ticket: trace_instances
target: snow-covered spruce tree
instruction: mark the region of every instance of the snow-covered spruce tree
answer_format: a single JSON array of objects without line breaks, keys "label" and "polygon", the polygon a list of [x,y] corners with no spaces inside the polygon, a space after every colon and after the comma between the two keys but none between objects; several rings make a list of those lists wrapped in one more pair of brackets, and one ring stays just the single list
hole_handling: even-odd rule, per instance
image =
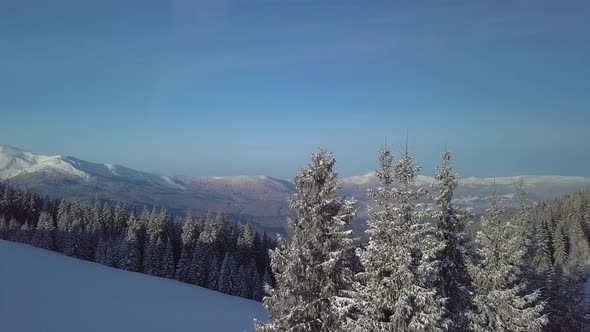
[{"label": "snow-covered spruce tree", "polygon": [[264,295],[263,287],[261,277],[257,269],[254,269],[252,276],[252,293],[251,298],[256,301],[261,301]]},{"label": "snow-covered spruce tree", "polygon": [[37,228],[32,240],[32,244],[37,247],[49,250],[54,250],[54,230],[55,228],[53,218],[47,212],[42,212],[39,217],[39,220],[37,224]]},{"label": "snow-covered spruce tree", "polygon": [[177,265],[175,278],[180,281],[185,282],[190,282],[190,272],[192,257],[190,248],[186,246],[183,246],[180,258]]},{"label": "snow-covered spruce tree", "polygon": [[184,247],[188,247],[192,249],[198,238],[196,231],[195,225],[192,218],[190,211],[189,211],[186,218],[182,228],[182,232],[181,236],[182,244]]},{"label": "snow-covered spruce tree", "polygon": [[565,265],[568,259],[568,255],[567,248],[568,247],[567,238],[565,234],[565,226],[563,221],[559,221],[555,228],[553,239],[554,253],[553,257],[554,263],[563,266]]},{"label": "snow-covered spruce tree", "polygon": [[292,237],[290,241],[280,241],[279,247],[271,252],[271,264],[276,280],[276,288],[267,288],[268,295],[263,301],[271,319],[269,323],[256,322],[256,328],[258,332],[290,331],[294,332],[305,331],[323,332],[343,330],[351,301],[349,292],[351,276],[344,263],[345,248],[351,244],[350,233],[344,229],[354,216],[353,200],[347,200],[337,195],[337,176],[333,169],[335,161],[331,154],[321,149],[320,152],[311,156],[311,163],[295,177],[296,193],[290,201],[290,208],[295,212],[295,218],[289,220],[288,224]]},{"label": "snow-covered spruce tree", "polygon": [[87,223],[83,234],[84,250],[87,254],[89,260],[96,261],[96,251],[98,242],[104,234],[103,229],[103,225],[99,220],[95,220],[92,215],[91,218]]},{"label": "snow-covered spruce tree", "polygon": [[271,275],[271,272],[267,269],[266,268],[262,277],[262,289],[264,294],[264,290],[269,287],[273,288],[275,283]]},{"label": "snow-covered spruce tree", "polygon": [[589,330],[590,319],[584,284],[577,279],[566,276],[560,264],[556,264],[554,272],[549,282],[548,289],[550,304],[548,307],[549,317],[548,331],[565,332],[583,332]]},{"label": "snow-covered spruce tree", "polygon": [[239,290],[238,277],[238,265],[236,259],[232,253],[226,253],[222,263],[219,279],[218,290],[221,292],[232,295],[237,295]]},{"label": "snow-covered spruce tree", "polygon": [[64,254],[80,258],[84,258],[85,254],[83,246],[83,234],[82,223],[79,218],[71,217],[69,225],[65,228],[64,241]]},{"label": "snow-covered spruce tree", "polygon": [[415,188],[415,181],[420,168],[414,164],[412,156],[406,151],[396,164],[389,149],[383,148],[379,155],[379,168],[376,172],[380,185],[377,190],[368,192],[376,204],[370,207],[367,221],[369,241],[365,248],[358,253],[365,270],[357,275],[355,286],[356,304],[358,311],[349,322],[349,330],[373,332],[382,331],[444,331],[447,325],[444,316],[444,301],[437,292],[435,284],[439,262],[434,259],[441,248],[434,237],[433,226],[424,222],[428,211],[418,205],[418,199],[426,194],[424,190]]},{"label": "snow-covered spruce tree", "polygon": [[519,232],[516,226],[503,219],[499,198],[495,196],[489,209],[487,217],[483,218],[481,228],[476,237],[477,254],[476,263],[469,268],[475,292],[473,299],[474,311],[469,313],[470,327],[473,331],[530,331],[542,331],[547,322],[547,318],[544,314],[544,303],[538,301],[539,291],[527,293],[527,286],[523,269],[524,250],[520,243]]},{"label": "snow-covered spruce tree", "polygon": [[188,281],[195,284],[199,286],[206,287],[207,283],[209,259],[210,261],[212,254],[211,246],[209,244],[199,240],[194,247],[193,255],[189,271]]},{"label": "snow-covered spruce tree", "polygon": [[32,232],[31,226],[30,226],[28,221],[26,221],[26,222],[22,224],[20,228],[17,231],[15,236],[15,240],[22,243],[30,244],[31,242],[32,236],[31,232]]},{"label": "snow-covered spruce tree", "polygon": [[15,241],[17,241],[17,233],[20,229],[22,225],[19,223],[15,217],[12,217],[9,222],[8,225],[8,239]]},{"label": "snow-covered spruce tree", "polygon": [[442,163],[437,169],[434,177],[436,182],[432,186],[433,191],[438,195],[434,198],[437,208],[433,218],[436,225],[436,240],[442,244],[442,248],[437,254],[437,259],[439,263],[436,285],[440,297],[446,299],[445,306],[445,316],[449,322],[449,329],[453,331],[463,331],[467,329],[468,325],[466,313],[470,306],[470,280],[467,265],[464,231],[466,213],[455,208],[452,203],[454,191],[458,184],[458,176],[453,173],[451,165],[451,153],[445,149],[442,158]]},{"label": "snow-covered spruce tree", "polygon": [[239,265],[244,265],[249,263],[254,256],[254,239],[251,227],[248,223],[244,225],[239,225],[239,233],[237,241],[237,257]]},{"label": "snow-covered spruce tree", "polygon": [[157,238],[150,238],[150,239],[146,246],[143,263],[144,269],[144,273],[149,274],[155,276],[161,276],[162,270],[161,268],[162,264],[162,246],[163,248],[161,237],[158,236]]},{"label": "snow-covered spruce tree", "polygon": [[125,248],[122,256],[122,268],[128,271],[138,272],[142,271],[142,261],[140,245],[139,240],[139,232],[141,228],[140,222],[133,212],[132,212],[129,217],[127,224],[127,228],[125,238]]},{"label": "snow-covered spruce tree", "polygon": [[561,266],[558,262],[555,266],[552,283],[549,288],[551,290],[549,297],[551,300],[551,304],[548,309],[550,316],[551,324],[551,328],[556,331],[570,331],[574,332],[590,330],[590,304],[586,298],[586,291],[584,286],[588,279],[588,274],[587,270],[590,262],[590,247],[584,234],[581,222],[570,217],[565,223],[571,226],[568,230],[569,236],[569,252],[565,266]]},{"label": "snow-covered spruce tree", "polygon": [[174,255],[172,242],[170,238],[166,241],[166,244],[163,255],[162,262],[162,271],[161,275],[166,278],[174,278],[175,274]]},{"label": "snow-covered spruce tree", "polygon": [[0,215],[0,239],[8,239],[8,226],[4,217],[5,216]]},{"label": "snow-covered spruce tree", "polygon": [[242,297],[246,298],[250,298],[251,296],[250,287],[251,289],[249,274],[247,270],[245,265],[241,265],[238,269],[237,277],[236,279],[238,283],[237,284],[236,295]]},{"label": "snow-covered spruce tree", "polygon": [[176,270],[176,279],[183,282],[190,282],[189,274],[191,265],[192,257],[192,252],[194,248],[195,243],[197,239],[195,225],[192,219],[190,211],[189,211],[185,220],[182,230],[181,238],[182,242],[182,247],[181,256],[178,262]]},{"label": "snow-covered spruce tree", "polygon": [[109,265],[108,256],[107,249],[108,251],[107,243],[105,239],[105,237],[101,237],[97,243],[97,247],[95,249],[95,262],[96,262],[103,265]]},{"label": "snow-covered spruce tree", "polygon": [[220,273],[217,255],[213,255],[212,257],[211,264],[209,267],[208,271],[208,275],[207,288],[213,290],[218,290],[219,286],[218,287]]},{"label": "snow-covered spruce tree", "polygon": [[126,203],[120,204],[122,203],[117,203],[114,209],[113,214],[113,231],[118,234],[124,233],[126,225],[130,216],[129,217],[129,212],[128,207]]},{"label": "snow-covered spruce tree", "polygon": [[62,199],[59,204],[57,218],[57,226],[55,239],[57,248],[60,252],[65,253],[68,235],[70,229],[71,219],[68,210],[68,206],[66,200]]}]

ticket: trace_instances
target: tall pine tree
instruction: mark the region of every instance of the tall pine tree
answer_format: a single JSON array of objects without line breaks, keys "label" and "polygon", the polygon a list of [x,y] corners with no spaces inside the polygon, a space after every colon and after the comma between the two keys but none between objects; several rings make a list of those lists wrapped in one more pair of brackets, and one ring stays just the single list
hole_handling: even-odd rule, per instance
[{"label": "tall pine tree", "polygon": [[420,167],[413,164],[413,159],[406,149],[400,160],[395,164],[390,150],[384,147],[379,154],[379,169],[376,173],[380,185],[378,189],[368,193],[376,204],[369,210],[368,229],[369,241],[365,249],[359,251],[360,258],[365,270],[357,275],[359,282],[355,283],[358,313],[351,323],[351,331],[440,331],[445,329],[443,301],[438,294],[434,285],[438,264],[434,259],[441,246],[437,244],[431,226],[425,223],[426,211],[417,206],[419,198],[425,195],[424,189],[416,189],[415,183]]},{"label": "tall pine tree", "polygon": [[290,241],[281,241],[280,246],[271,253],[272,268],[276,278],[276,287],[268,290],[269,294],[264,300],[264,305],[268,312],[271,320],[267,324],[258,322],[256,327],[258,331],[315,331],[320,332],[341,331],[346,320],[348,305],[348,296],[346,292],[350,283],[350,274],[345,267],[344,258],[345,249],[351,243],[350,234],[345,228],[354,216],[353,201],[337,196],[337,176],[333,169],[335,161],[331,154],[322,149],[318,154],[312,154],[310,165],[295,177],[296,193],[290,201],[290,207],[295,213],[295,218],[290,220],[288,224],[292,237]]},{"label": "tall pine tree", "polygon": [[487,217],[482,220],[482,229],[477,234],[476,241],[478,258],[475,265],[470,266],[470,272],[475,290],[473,299],[475,311],[469,314],[470,326],[473,331],[542,331],[547,322],[547,318],[544,314],[544,303],[538,301],[539,291],[528,293],[524,270],[522,269],[525,252],[520,242],[519,231],[517,226],[503,219],[501,205],[496,195],[491,204]]},{"label": "tall pine tree", "polygon": [[452,202],[454,191],[458,184],[458,176],[453,173],[451,165],[451,153],[445,149],[442,158],[442,163],[435,172],[435,182],[432,188],[438,195],[434,198],[437,208],[434,218],[436,225],[436,240],[441,243],[443,247],[437,254],[439,265],[436,286],[441,298],[445,298],[446,317],[450,323],[450,330],[457,331],[466,331],[468,324],[466,313],[470,305],[470,280],[467,265],[464,233],[465,211],[456,210]]}]

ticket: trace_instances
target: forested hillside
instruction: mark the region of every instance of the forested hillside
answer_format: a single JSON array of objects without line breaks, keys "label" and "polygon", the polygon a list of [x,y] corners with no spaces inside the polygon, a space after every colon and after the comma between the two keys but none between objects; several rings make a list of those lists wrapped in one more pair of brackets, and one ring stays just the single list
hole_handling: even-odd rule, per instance
[{"label": "forested hillside", "polygon": [[532,269],[530,277],[534,286],[541,289],[542,297],[547,303],[547,309],[550,319],[550,331],[578,331],[588,327],[589,318],[587,294],[584,293],[584,284],[588,278],[588,269],[590,262],[590,189],[584,191],[573,193],[551,201],[541,203],[528,209],[524,209],[515,215],[525,221],[527,231],[526,239],[530,244],[527,259],[531,264]]},{"label": "forested hillside", "polygon": [[0,238],[29,244],[75,257],[126,270],[174,279],[230,294],[260,301],[263,295],[263,284],[274,284],[269,265],[268,249],[275,247],[275,241],[265,234],[254,233],[248,224],[230,225],[223,214],[209,214],[195,221],[190,215],[182,220],[169,215],[165,209],[145,208],[138,214],[122,203],[115,206],[97,204],[91,207],[76,201],[72,202],[41,197],[31,192],[0,183]]}]

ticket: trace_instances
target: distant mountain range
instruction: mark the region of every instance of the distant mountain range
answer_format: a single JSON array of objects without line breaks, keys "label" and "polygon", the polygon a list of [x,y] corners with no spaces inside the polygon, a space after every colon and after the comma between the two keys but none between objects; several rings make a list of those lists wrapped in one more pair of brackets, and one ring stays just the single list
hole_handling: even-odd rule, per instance
[{"label": "distant mountain range", "polygon": [[[257,227],[273,232],[283,232],[289,212],[288,199],[294,192],[294,185],[289,181],[263,176],[186,177],[182,176],[165,176],[138,171],[118,165],[93,163],[66,156],[44,156],[7,146],[0,146],[0,180],[24,187],[39,193],[71,199],[77,198],[88,202],[101,201],[124,201],[138,208],[145,206],[164,206],[174,215],[184,215],[189,208],[196,215],[220,211],[228,213],[233,220],[252,223]],[[514,177],[480,178],[470,177],[462,179],[455,195],[455,205],[471,208],[477,213],[483,212],[495,190],[508,206],[515,204],[515,185],[521,177]],[[527,185],[528,199],[533,202],[549,199],[590,186],[590,179],[582,177],[552,176],[521,176]],[[342,195],[357,197],[360,207],[366,206],[367,201],[366,190],[378,186],[374,174],[368,174],[343,178],[340,181]],[[433,177],[419,176],[417,185],[427,187],[434,182]],[[360,223],[366,215],[365,209],[359,209]]]}]

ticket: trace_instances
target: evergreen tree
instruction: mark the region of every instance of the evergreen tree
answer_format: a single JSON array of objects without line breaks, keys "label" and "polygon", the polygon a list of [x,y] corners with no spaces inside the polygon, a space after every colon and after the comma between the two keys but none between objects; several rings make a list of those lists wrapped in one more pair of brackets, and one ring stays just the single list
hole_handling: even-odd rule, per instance
[{"label": "evergreen tree", "polygon": [[162,264],[162,276],[168,278],[174,278],[175,274],[174,256],[173,247],[171,240],[172,239],[168,239],[164,252],[164,254]]},{"label": "evergreen tree", "polygon": [[211,289],[212,290],[218,290],[219,286],[220,271],[219,268],[218,260],[216,255],[213,255],[208,271],[208,275],[207,288]]},{"label": "evergreen tree", "polygon": [[549,297],[551,300],[548,310],[550,319],[549,331],[564,332],[579,332],[588,331],[590,320],[587,301],[585,297],[584,284],[565,275],[561,265],[557,264],[549,284]]},{"label": "evergreen tree", "polygon": [[117,203],[112,214],[113,225],[113,229],[114,233],[119,234],[124,233],[127,223],[130,217],[128,210],[128,208],[126,204]]},{"label": "evergreen tree", "polygon": [[433,216],[436,223],[436,240],[444,245],[437,255],[437,259],[440,264],[438,268],[438,275],[436,283],[440,298],[445,298],[446,317],[451,322],[450,329],[454,331],[462,331],[467,329],[468,322],[465,315],[470,305],[469,287],[470,283],[465,257],[466,253],[464,235],[464,222],[465,212],[456,210],[452,203],[454,191],[458,184],[458,176],[453,173],[450,162],[452,155],[446,149],[442,157],[444,163],[436,169],[435,178],[436,182],[432,187],[438,195],[434,199],[438,208],[437,213]]},{"label": "evergreen tree", "polygon": [[187,282],[191,282],[190,271],[192,259],[192,252],[194,249],[195,243],[197,239],[195,226],[189,210],[182,229],[181,239],[182,241],[182,247],[181,256],[178,262],[176,270],[176,279],[180,281]]},{"label": "evergreen tree", "polygon": [[[349,295],[346,291],[350,286],[350,274],[347,270],[344,261],[345,248],[351,243],[350,232],[343,230],[354,216],[353,201],[343,199],[337,195],[337,176],[333,169],[335,161],[331,154],[322,149],[318,154],[312,154],[311,163],[307,169],[303,169],[295,179],[296,193],[288,204],[295,213],[295,218],[290,220],[288,225],[292,235],[291,241],[283,241],[271,254],[272,268],[276,278],[276,288],[268,290],[268,296],[264,298],[264,305],[271,319],[269,323],[256,322],[257,331],[315,331],[319,332],[332,331],[341,331],[349,308]],[[222,268],[222,280],[224,275]]]},{"label": "evergreen tree", "polygon": [[69,221],[69,224],[66,225],[64,237],[64,254],[80,258],[84,258],[85,254],[83,250],[83,233],[81,221],[80,219],[72,217]]},{"label": "evergreen tree", "polygon": [[191,216],[190,211],[189,211],[182,228],[182,233],[181,238],[183,247],[186,247],[190,249],[188,250],[192,250],[194,245],[195,244],[198,237],[197,236],[194,222],[193,221]]},{"label": "evergreen tree", "polygon": [[3,217],[5,216],[0,215],[0,239],[8,239],[9,237],[8,224],[7,226],[6,219]]},{"label": "evergreen tree", "polygon": [[565,266],[569,276],[585,281],[587,272],[590,262],[590,247],[582,226],[579,220],[572,218],[566,222],[569,226],[568,232],[569,244],[569,254]]},{"label": "evergreen tree", "polygon": [[250,260],[254,257],[254,239],[251,228],[249,224],[244,225],[240,225],[239,229],[240,228],[238,237],[237,242],[238,263],[241,265],[248,264]]},{"label": "evergreen tree", "polygon": [[123,256],[122,261],[122,268],[128,271],[138,272],[142,271],[142,263],[141,250],[139,241],[139,237],[138,233],[140,229],[140,223],[134,213],[131,213],[129,217],[128,226],[126,231],[125,244]]},{"label": "evergreen tree", "polygon": [[566,264],[568,257],[567,247],[568,247],[567,239],[565,233],[564,227],[564,223],[560,221],[557,224],[553,238],[554,254],[553,261],[554,259],[555,264],[558,264],[562,266]]},{"label": "evergreen tree", "polygon": [[183,246],[180,258],[177,265],[176,272],[176,279],[183,282],[191,282],[190,273],[192,259],[192,255],[190,253],[190,248],[186,246]]},{"label": "evergreen tree", "polygon": [[49,250],[54,250],[54,228],[55,230],[54,222],[51,216],[47,212],[42,212],[40,215],[39,220],[37,224],[37,229],[33,237],[32,244],[37,247]]},{"label": "evergreen tree", "polygon": [[[360,331],[440,331],[445,329],[447,324],[444,319],[444,299],[440,298],[434,285],[438,270],[439,262],[432,259],[443,249],[434,237],[432,226],[423,222],[427,212],[418,206],[418,199],[426,194],[423,189],[415,189],[415,183],[420,167],[414,164],[412,156],[406,151],[395,165],[389,149],[383,148],[379,156],[380,169],[376,173],[380,185],[378,189],[368,193],[377,205],[369,209],[368,229],[369,241],[365,249],[360,251],[359,255],[365,271],[358,274],[359,282],[355,284],[359,312],[352,324],[352,330]],[[397,181],[399,188],[393,187]]]},{"label": "evergreen tree", "polygon": [[522,268],[525,252],[519,243],[518,230],[514,224],[504,222],[502,218],[502,210],[497,195],[491,203],[488,216],[482,222],[482,230],[478,232],[476,240],[478,259],[477,264],[470,267],[470,271],[475,289],[475,294],[473,299],[476,310],[470,314],[470,327],[475,331],[541,331],[548,321],[544,313],[544,303],[538,301],[539,292],[527,293],[527,287]]},{"label": "evergreen tree", "polygon": [[71,229],[70,225],[71,223],[71,219],[68,211],[68,207],[66,201],[62,199],[59,206],[58,210],[57,229],[56,243],[59,250],[65,253],[66,248],[65,247],[67,243],[68,239],[68,234]]},{"label": "evergreen tree", "polygon": [[590,327],[590,304],[586,298],[585,285],[588,281],[588,269],[590,261],[590,249],[581,224],[578,220],[573,218],[565,223],[570,226],[568,230],[570,248],[565,267],[557,263],[554,269],[553,279],[550,288],[553,292],[548,295],[552,302],[549,309],[553,329],[557,331],[587,331]]},{"label": "evergreen tree", "polygon": [[209,244],[205,243],[199,240],[195,246],[193,254],[191,265],[189,271],[189,282],[194,283],[199,286],[206,287],[207,285],[208,271],[209,260],[211,256],[211,252]]},{"label": "evergreen tree", "polygon": [[24,223],[23,223],[19,229],[17,231],[15,236],[15,240],[18,242],[29,244],[31,243],[32,234],[31,233],[31,226],[30,228],[29,223],[28,221]]},{"label": "evergreen tree", "polygon": [[145,273],[156,276],[161,276],[162,270],[162,241],[159,236],[155,239],[150,239],[147,244],[144,256],[144,260],[143,265]]},{"label": "evergreen tree", "polygon": [[274,288],[275,286],[275,285],[274,281],[271,275],[271,272],[267,269],[265,269],[262,280],[262,285],[263,289],[270,287],[270,288]]},{"label": "evergreen tree", "polygon": [[250,289],[251,289],[249,274],[247,270],[245,265],[243,265],[238,268],[237,274],[235,278],[235,283],[237,286],[235,291],[236,295],[242,297],[247,298],[251,298],[251,293]]},{"label": "evergreen tree", "polygon": [[22,226],[17,220],[15,217],[12,217],[9,222],[8,225],[8,239],[15,240],[13,241],[18,241],[17,233],[20,229]]},{"label": "evergreen tree", "polygon": [[239,285],[235,282],[239,279],[237,278],[238,270],[238,266],[235,258],[231,253],[227,253],[223,260],[219,277],[220,277],[218,287],[219,285],[219,291],[228,294],[233,295],[237,295],[239,289]]},{"label": "evergreen tree", "polygon": [[263,295],[264,297],[264,292],[262,283],[262,279],[257,269],[254,269],[252,273],[251,295],[251,298],[256,301],[262,301]]},{"label": "evergreen tree", "polygon": [[101,237],[97,242],[97,246],[95,250],[95,261],[100,264],[109,266],[110,262],[108,260],[108,256],[109,256],[107,252],[108,249],[105,237]]}]

